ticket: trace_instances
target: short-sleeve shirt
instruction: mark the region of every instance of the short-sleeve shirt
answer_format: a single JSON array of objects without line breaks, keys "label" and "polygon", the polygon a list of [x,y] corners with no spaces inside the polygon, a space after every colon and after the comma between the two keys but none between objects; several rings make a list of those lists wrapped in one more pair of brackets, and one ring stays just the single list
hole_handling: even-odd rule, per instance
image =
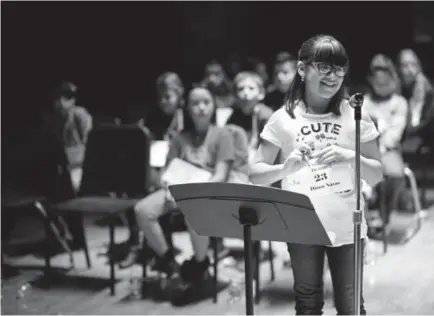
[{"label": "short-sleeve shirt", "polygon": [[[349,105],[347,101],[341,103],[341,115],[338,116],[332,113],[320,114],[313,114],[307,113],[298,105],[294,111],[295,119],[291,118],[284,107],[281,108],[274,113],[265,126],[261,134],[261,138],[279,147],[281,151],[280,162],[284,162],[297,145],[303,143],[309,143],[314,152],[322,149],[329,145],[336,145],[344,148],[355,149],[355,134],[354,111]],[[324,198],[316,203],[312,197],[311,198],[313,205],[320,205],[322,210],[322,215],[321,220],[326,230],[334,233],[334,246],[353,243],[353,224],[352,215],[353,211],[356,207],[356,195],[354,191],[337,196],[341,201],[339,209],[334,209],[327,208]],[[368,115],[362,114],[361,127],[361,143],[365,143],[376,139],[379,135],[374,124]],[[282,189],[287,190],[291,175],[288,175],[282,182]],[[362,237],[366,237],[367,229],[365,218],[362,224]],[[361,197],[361,209],[364,210],[364,201]]]},{"label": "short-sleeve shirt", "polygon": [[[235,156],[234,140],[232,134],[228,129],[211,125],[208,130],[204,140],[200,146],[194,146],[193,137],[193,133],[190,131],[182,131],[175,136],[171,142],[167,159],[167,164],[169,164],[172,159],[179,158],[206,170],[214,173],[216,165],[220,162],[234,162]],[[239,171],[240,166],[233,164],[233,171]]]}]

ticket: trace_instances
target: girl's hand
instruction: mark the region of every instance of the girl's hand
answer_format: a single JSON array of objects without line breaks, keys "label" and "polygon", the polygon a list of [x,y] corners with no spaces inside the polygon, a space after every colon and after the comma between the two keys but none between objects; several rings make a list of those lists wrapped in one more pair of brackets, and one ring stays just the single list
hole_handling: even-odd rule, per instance
[{"label": "girl's hand", "polygon": [[301,144],[301,145],[294,149],[291,153],[286,159],[284,163],[284,170],[286,174],[293,173],[299,170],[303,167],[306,166],[307,158],[310,154],[311,153],[311,149],[308,145],[304,144]]},{"label": "girl's hand", "polygon": [[175,200],[168,189],[166,187],[165,192],[165,203],[167,208],[172,209],[176,208],[176,202]]},{"label": "girl's hand", "polygon": [[355,157],[355,151],[348,149],[343,148],[336,145],[330,145],[332,146],[327,146],[327,147],[312,155],[312,158],[317,158],[317,163],[320,164],[328,164],[345,161],[349,161]]}]

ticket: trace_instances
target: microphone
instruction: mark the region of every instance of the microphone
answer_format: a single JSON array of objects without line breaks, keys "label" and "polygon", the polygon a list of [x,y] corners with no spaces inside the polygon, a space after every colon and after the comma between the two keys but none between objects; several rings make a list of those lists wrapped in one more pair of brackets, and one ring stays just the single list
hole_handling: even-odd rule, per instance
[{"label": "microphone", "polygon": [[357,108],[362,106],[364,101],[364,97],[362,93],[357,93],[353,95],[352,95],[349,100],[349,103],[352,108]]}]

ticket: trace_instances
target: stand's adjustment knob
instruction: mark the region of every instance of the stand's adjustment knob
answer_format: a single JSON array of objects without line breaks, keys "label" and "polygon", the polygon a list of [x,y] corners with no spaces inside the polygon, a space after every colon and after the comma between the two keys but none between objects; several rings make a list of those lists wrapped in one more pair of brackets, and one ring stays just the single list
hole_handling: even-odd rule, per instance
[{"label": "stand's adjustment knob", "polygon": [[239,220],[240,224],[245,225],[249,225],[254,226],[259,224],[259,217],[258,212],[254,209],[250,207],[245,207],[241,206],[239,209]]},{"label": "stand's adjustment knob", "polygon": [[361,210],[355,210],[353,213],[353,222],[357,224],[361,224],[362,223],[363,213]]}]

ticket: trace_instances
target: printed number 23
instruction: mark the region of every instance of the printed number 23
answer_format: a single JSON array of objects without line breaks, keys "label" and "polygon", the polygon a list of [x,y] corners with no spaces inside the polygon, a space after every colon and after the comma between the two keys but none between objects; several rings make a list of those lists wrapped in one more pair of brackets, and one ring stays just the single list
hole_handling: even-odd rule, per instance
[{"label": "printed number 23", "polygon": [[321,173],[323,174],[316,174],[314,175],[315,181],[315,182],[319,182],[322,181],[327,180],[327,174],[325,173]]}]

